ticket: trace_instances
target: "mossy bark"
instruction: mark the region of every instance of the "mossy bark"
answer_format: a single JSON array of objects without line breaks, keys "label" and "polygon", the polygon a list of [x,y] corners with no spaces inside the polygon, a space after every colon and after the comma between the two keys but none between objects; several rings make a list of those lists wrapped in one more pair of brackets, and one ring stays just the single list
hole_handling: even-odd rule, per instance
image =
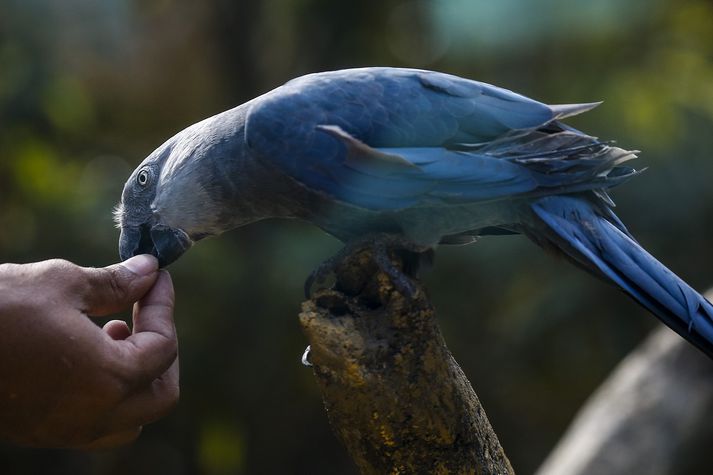
[{"label": "mossy bark", "polygon": [[[330,423],[363,474],[513,474],[512,469],[477,397],[466,377],[448,350],[435,320],[433,307],[419,283],[414,297],[405,297],[394,288],[390,280],[377,269],[368,250],[354,255],[338,268],[335,288],[319,290],[303,305],[300,320],[311,346],[310,361],[321,389]],[[394,256],[394,262],[403,268],[401,256]]]}]

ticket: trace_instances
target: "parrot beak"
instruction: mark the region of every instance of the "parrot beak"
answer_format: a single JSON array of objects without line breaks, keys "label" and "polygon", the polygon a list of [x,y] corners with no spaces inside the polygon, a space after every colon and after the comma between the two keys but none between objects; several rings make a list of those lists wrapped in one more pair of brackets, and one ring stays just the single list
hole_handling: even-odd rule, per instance
[{"label": "parrot beak", "polygon": [[187,234],[182,229],[176,229],[160,224],[152,225],[144,224],[140,226],[122,226],[119,244],[120,259],[125,260],[133,256],[141,254],[151,254],[157,257],[161,269],[175,261],[192,246],[193,242]]}]

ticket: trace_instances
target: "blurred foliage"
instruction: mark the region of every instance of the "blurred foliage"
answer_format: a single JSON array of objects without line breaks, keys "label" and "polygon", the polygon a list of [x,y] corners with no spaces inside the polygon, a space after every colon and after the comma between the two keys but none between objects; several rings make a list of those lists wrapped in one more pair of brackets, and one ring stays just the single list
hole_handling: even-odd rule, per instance
[{"label": "blurred foliage", "polygon": [[[258,95],[295,76],[314,71],[365,65],[390,65],[438,69],[504,86],[550,103],[605,101],[597,110],[572,120],[572,125],[643,152],[638,165],[651,169],[615,192],[620,215],[645,246],[698,289],[712,284],[713,164],[709,154],[713,116],[713,4],[701,0],[571,1],[553,0],[513,1],[461,0],[350,2],[319,0],[215,0],[199,2],[184,0],[0,0],[0,262],[27,262],[59,256],[84,265],[102,266],[118,260],[111,210],[130,171],[160,143],[185,126]],[[126,449],[92,454],[0,448],[3,473],[104,474],[355,473],[350,461],[329,430],[316,385],[298,359],[305,344],[297,320],[303,278],[319,262],[340,247],[335,240],[306,225],[293,222],[263,222],[202,243],[171,268],[179,299],[176,315],[181,342],[182,401],[172,416],[147,428],[138,443]],[[613,367],[656,322],[622,295],[566,264],[552,259],[521,237],[499,237],[464,248],[440,249],[436,267],[426,279],[448,343],[476,388],[518,473],[531,473],[560,436],[576,409]]]}]

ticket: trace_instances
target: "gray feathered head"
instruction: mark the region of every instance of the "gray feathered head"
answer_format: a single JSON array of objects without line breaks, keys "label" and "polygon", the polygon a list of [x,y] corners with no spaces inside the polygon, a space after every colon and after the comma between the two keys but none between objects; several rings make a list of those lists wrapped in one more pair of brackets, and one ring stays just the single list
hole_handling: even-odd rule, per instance
[{"label": "gray feathered head", "polygon": [[215,134],[221,131],[213,117],[191,126],[170,139],[146,158],[131,175],[125,184],[120,202],[114,213],[116,223],[121,230],[119,246],[120,258],[125,259],[138,254],[148,253],[157,257],[162,268],[176,260],[197,241],[207,236],[218,234],[225,230],[225,220],[220,211],[225,208],[219,200],[224,199],[224,193],[219,187],[221,180],[216,179],[215,157],[226,154],[225,141]]}]

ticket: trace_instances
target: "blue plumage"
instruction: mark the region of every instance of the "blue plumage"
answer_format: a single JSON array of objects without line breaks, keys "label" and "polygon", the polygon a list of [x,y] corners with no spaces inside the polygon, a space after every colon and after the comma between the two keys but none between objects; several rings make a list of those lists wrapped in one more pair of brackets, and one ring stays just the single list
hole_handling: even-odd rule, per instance
[{"label": "blue plumage", "polygon": [[[250,108],[246,128],[248,148],[258,156],[280,167],[301,183],[351,204],[373,210],[398,209],[419,206],[494,200],[509,196],[543,193],[542,187],[568,191],[610,186],[598,167],[613,168],[612,153],[621,159],[634,158],[632,154],[613,148],[579,132],[559,124],[556,119],[590,109],[592,104],[577,106],[549,106],[497,87],[436,72],[385,68],[369,68],[311,75],[299,78],[262,97]],[[398,168],[396,160],[385,160],[383,155],[398,157],[404,166]],[[546,132],[538,130],[547,125],[552,129]]]},{"label": "blue plumage", "polygon": [[[260,219],[271,217],[294,217],[310,221],[346,242],[374,233],[386,233],[425,249],[441,243],[467,243],[480,234],[523,233],[545,248],[562,254],[579,266],[622,289],[692,343],[713,357],[713,306],[640,247],[612,211],[608,190],[638,173],[624,163],[636,155],[562,124],[561,119],[588,111],[598,104],[548,105],[498,87],[437,72],[394,68],[365,68],[307,75],[240,106],[208,119],[176,135],[147,158],[125,185],[120,214],[122,258],[140,252],[155,252],[164,264],[176,259],[193,241]],[[147,185],[136,185],[138,171],[146,169],[154,180]],[[157,228],[163,238],[159,247],[148,233]]]},{"label": "blue plumage", "polygon": [[553,246],[569,258],[595,274],[617,285],[673,329],[709,353],[713,339],[713,305],[643,249],[632,237],[610,210],[601,213],[585,199],[569,196],[548,196],[534,201],[531,206],[535,214],[541,221],[541,227],[532,227],[545,231],[532,238],[545,246]]}]

